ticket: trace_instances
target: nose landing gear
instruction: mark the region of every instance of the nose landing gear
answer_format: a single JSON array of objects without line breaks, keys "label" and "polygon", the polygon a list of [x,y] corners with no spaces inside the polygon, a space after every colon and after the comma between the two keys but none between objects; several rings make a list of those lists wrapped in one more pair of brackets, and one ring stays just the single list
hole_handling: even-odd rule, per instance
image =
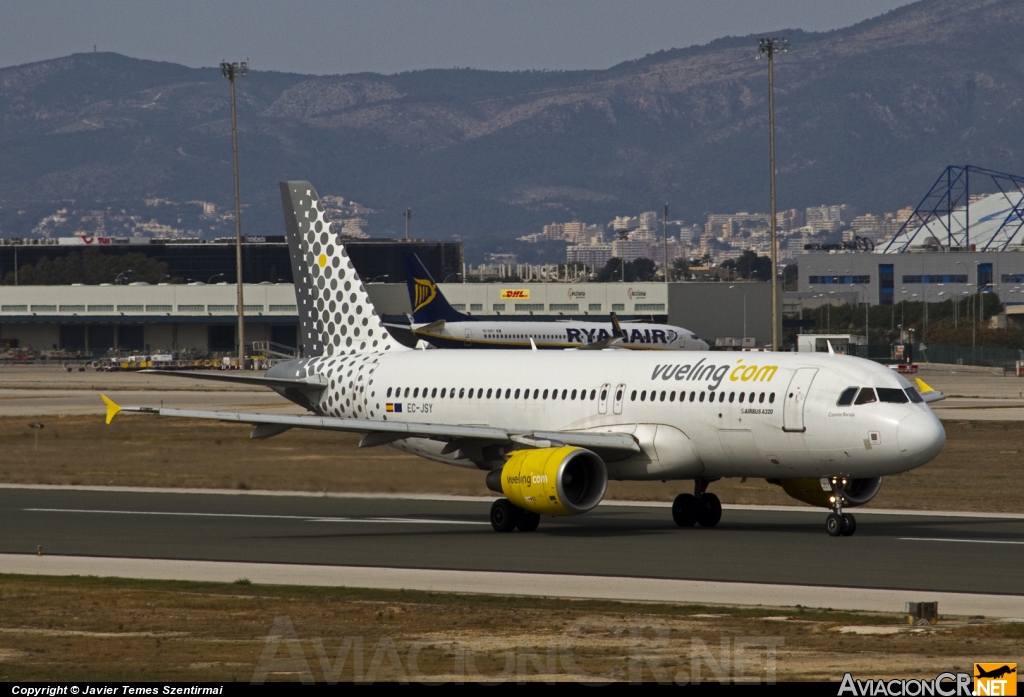
[{"label": "nose landing gear", "polygon": [[845,498],[843,493],[847,480],[841,477],[833,477],[829,479],[832,489],[832,493],[829,499],[833,512],[826,517],[826,530],[831,537],[845,536],[851,536],[855,533],[857,525],[855,517],[851,514],[842,512],[842,504]]},{"label": "nose landing gear", "polygon": [[714,527],[719,523],[722,513],[721,502],[717,496],[705,491],[711,481],[698,479],[695,483],[695,489],[694,494],[680,494],[674,501],[672,507],[673,520],[679,527],[691,527],[698,523],[701,527]]}]

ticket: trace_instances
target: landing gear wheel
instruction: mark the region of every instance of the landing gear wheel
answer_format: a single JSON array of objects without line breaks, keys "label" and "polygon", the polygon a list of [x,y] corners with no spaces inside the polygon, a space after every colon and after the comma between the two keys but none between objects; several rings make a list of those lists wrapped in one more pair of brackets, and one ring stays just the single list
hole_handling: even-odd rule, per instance
[{"label": "landing gear wheel", "polygon": [[842,536],[851,536],[855,533],[857,525],[855,517],[851,514],[846,513],[842,514],[843,524],[841,532]]},{"label": "landing gear wheel", "polygon": [[531,511],[523,510],[520,515],[515,527],[522,532],[533,532],[538,528],[540,521],[540,514]]},{"label": "landing gear wheel", "polygon": [[826,519],[826,529],[829,535],[833,537],[839,536],[843,533],[844,525],[843,517],[836,513],[830,513]]},{"label": "landing gear wheel", "polygon": [[697,518],[697,523],[703,527],[715,527],[720,521],[722,514],[722,506],[719,498],[715,495],[706,493],[699,499],[700,507]]},{"label": "landing gear wheel", "polygon": [[672,513],[673,519],[678,526],[683,527],[692,527],[697,523],[700,507],[699,501],[694,495],[685,493],[677,496],[674,501],[672,507]]},{"label": "landing gear wheel", "polygon": [[492,505],[490,513],[491,524],[495,531],[500,532],[512,532],[515,528],[519,517],[520,509],[512,504],[506,499],[500,499],[495,501]]}]

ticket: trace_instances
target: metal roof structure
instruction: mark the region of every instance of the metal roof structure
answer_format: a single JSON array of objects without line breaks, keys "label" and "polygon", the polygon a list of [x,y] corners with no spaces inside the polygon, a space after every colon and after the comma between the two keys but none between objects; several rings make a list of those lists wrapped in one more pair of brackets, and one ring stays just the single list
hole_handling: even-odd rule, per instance
[{"label": "metal roof structure", "polygon": [[[912,251],[1005,251],[1012,246],[1024,248],[1024,236],[1018,239],[1024,224],[1024,177],[968,165],[947,167],[907,221],[881,252],[890,254]],[[972,177],[976,186],[979,176],[985,184],[990,184],[998,191],[972,201],[971,189]]]}]

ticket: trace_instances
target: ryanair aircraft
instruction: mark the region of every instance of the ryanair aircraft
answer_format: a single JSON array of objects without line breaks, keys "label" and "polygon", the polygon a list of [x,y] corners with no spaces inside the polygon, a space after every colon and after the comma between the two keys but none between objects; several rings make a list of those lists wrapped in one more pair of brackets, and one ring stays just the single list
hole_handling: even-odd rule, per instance
[{"label": "ryanair aircraft", "polygon": [[425,267],[415,254],[407,253],[404,258],[407,284],[413,310],[411,328],[414,335],[439,348],[571,348],[590,349],[619,348],[649,350],[708,350],[708,344],[691,331],[676,326],[656,324],[637,324],[621,326],[613,313],[610,322],[556,321],[485,321],[457,311],[450,305]]},{"label": "ryanair aircraft", "polygon": [[825,527],[831,536],[852,535],[857,521],[843,510],[866,503],[878,493],[883,476],[907,471],[931,461],[944,446],[944,429],[926,402],[943,396],[920,383],[926,397],[893,370],[864,359],[820,353],[787,353],[567,351],[429,351],[408,349],[394,340],[378,316],[313,187],[308,182],[282,182],[281,190],[300,313],[305,358],[276,364],[265,376],[184,373],[189,376],[266,386],[312,412],[306,416],[118,406],[105,397],[108,423],[119,411],[252,424],[251,439],[268,438],[295,427],[362,433],[361,448],[385,445],[477,473],[500,497],[491,507],[491,524],[499,532],[536,530],[542,517],[584,514],[602,502],[608,480],[693,481],[693,493],[681,493],[672,504],[672,518],[681,527],[717,525],[723,508],[708,486],[725,477],[763,477],[800,501],[830,508]]}]

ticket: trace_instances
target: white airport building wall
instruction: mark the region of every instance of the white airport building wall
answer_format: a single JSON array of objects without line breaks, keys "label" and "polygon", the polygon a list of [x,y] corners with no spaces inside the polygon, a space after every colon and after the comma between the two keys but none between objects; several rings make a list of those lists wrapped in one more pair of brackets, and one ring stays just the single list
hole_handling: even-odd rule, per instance
[{"label": "white airport building wall", "polygon": [[[203,353],[216,350],[210,346],[211,326],[227,329],[236,324],[236,286],[229,284],[201,285],[157,285],[45,286],[0,286],[0,342],[48,352],[67,343],[68,326],[86,326],[88,351],[103,351],[112,330],[142,332],[145,345],[139,348],[149,353],[193,351]],[[575,316],[606,318],[612,310],[624,317],[652,318],[689,329],[710,342],[723,337],[755,337],[760,345],[770,342],[770,284],[695,282],[691,283],[528,283],[451,283],[438,286],[453,305],[471,315],[552,318]],[[246,344],[256,341],[274,341],[275,327],[298,327],[295,293],[292,284],[245,285]],[[382,315],[404,315],[411,312],[405,283],[376,283],[366,286],[372,300]]]},{"label": "white airport building wall", "polygon": [[[902,300],[935,303],[977,292],[980,283],[982,292],[996,292],[1005,304],[1011,305],[1024,303],[1024,253],[1017,251],[998,252],[942,251],[917,251],[895,254],[844,252],[809,252],[798,256],[798,288],[801,293],[811,293],[808,297],[835,292],[854,292],[861,303],[880,304],[898,303]],[[885,292],[886,281],[883,277],[883,267],[891,266],[891,295]]]}]

